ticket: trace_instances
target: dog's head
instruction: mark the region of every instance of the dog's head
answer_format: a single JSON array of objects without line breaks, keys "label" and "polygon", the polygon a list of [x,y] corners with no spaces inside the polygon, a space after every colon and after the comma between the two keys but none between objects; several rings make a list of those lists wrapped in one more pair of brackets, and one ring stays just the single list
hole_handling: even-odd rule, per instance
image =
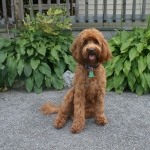
[{"label": "dog's head", "polygon": [[93,29],[86,29],[82,31],[73,43],[71,48],[72,54],[74,58],[78,63],[82,64],[95,65],[93,64],[103,63],[107,61],[111,58],[112,55],[109,49],[109,47],[106,40],[104,38],[101,32],[100,33],[97,29],[91,28]]}]

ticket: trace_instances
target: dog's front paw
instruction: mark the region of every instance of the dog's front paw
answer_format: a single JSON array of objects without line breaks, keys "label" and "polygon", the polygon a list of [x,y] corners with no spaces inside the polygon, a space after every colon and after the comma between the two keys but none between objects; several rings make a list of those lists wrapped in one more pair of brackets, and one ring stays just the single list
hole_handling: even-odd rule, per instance
[{"label": "dog's front paw", "polygon": [[70,130],[71,130],[72,133],[77,133],[81,132],[84,127],[85,123],[83,122],[74,122]]},{"label": "dog's front paw", "polygon": [[67,120],[66,118],[56,118],[54,121],[54,126],[57,128],[61,128],[66,124]]},{"label": "dog's front paw", "polygon": [[108,122],[106,117],[104,116],[106,115],[101,115],[103,116],[99,116],[99,117],[95,119],[97,124],[100,125],[106,125]]}]

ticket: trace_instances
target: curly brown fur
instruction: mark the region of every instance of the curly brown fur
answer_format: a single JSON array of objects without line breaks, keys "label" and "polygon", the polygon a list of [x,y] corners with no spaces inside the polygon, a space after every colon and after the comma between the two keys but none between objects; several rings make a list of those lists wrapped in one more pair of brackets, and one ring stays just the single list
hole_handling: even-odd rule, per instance
[{"label": "curly brown fur", "polygon": [[[48,103],[41,107],[41,112],[44,114],[49,114],[58,112],[58,113],[54,121],[54,125],[57,129],[63,127],[66,123],[69,116],[72,116],[73,122],[71,129],[71,133],[78,133],[84,128],[85,124],[85,118],[89,118],[93,117],[98,125],[104,125],[108,122],[104,114],[104,101],[106,82],[105,72],[104,68],[101,64],[111,59],[111,54],[108,45],[101,32],[93,28],[91,29],[86,29],[82,31],[73,43],[71,49],[72,54],[74,58],[78,63],[77,65],[73,82],[73,87],[68,91],[63,100],[60,106],[56,106]],[[93,69],[94,77],[88,77],[89,72],[91,68]]]}]

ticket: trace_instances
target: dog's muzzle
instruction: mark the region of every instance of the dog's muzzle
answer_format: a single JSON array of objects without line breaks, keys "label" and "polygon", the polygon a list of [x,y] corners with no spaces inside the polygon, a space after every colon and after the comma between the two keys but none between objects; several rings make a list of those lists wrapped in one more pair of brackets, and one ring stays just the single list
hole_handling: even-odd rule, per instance
[{"label": "dog's muzzle", "polygon": [[88,51],[88,57],[91,61],[92,60],[96,59],[95,53],[95,49],[93,48],[89,48]]}]

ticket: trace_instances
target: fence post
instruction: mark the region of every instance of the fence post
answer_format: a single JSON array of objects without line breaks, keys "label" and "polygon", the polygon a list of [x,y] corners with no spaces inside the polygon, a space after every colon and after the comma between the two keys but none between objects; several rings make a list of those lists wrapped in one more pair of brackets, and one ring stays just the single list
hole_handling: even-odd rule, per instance
[{"label": "fence post", "polygon": [[113,2],[113,22],[116,22],[116,15],[117,5],[117,1],[115,0]]},{"label": "fence post", "polygon": [[97,22],[98,20],[98,2],[99,1],[95,0],[94,5],[94,21]]},{"label": "fence post", "polygon": [[8,23],[7,12],[6,1],[4,0],[2,0],[3,13],[3,17],[4,17],[6,25]]},{"label": "fence post", "polygon": [[135,18],[136,6],[136,0],[133,0],[132,9],[132,21],[135,22]]},{"label": "fence post", "polygon": [[43,1],[39,0],[38,1],[39,12],[42,13],[42,2]]},{"label": "fence post", "polygon": [[29,0],[30,12],[30,17],[32,17],[33,19],[34,15],[33,2],[32,0]]},{"label": "fence post", "polygon": [[85,22],[88,22],[88,3],[89,5],[88,1],[89,0],[85,0]]},{"label": "fence post", "polygon": [[122,14],[123,12],[122,17],[123,20],[121,21],[125,22],[126,18],[126,0],[123,0],[123,5],[122,3],[123,9],[123,11]]},{"label": "fence post", "polygon": [[69,0],[66,0],[66,7],[68,14],[69,12]]},{"label": "fence post", "polygon": [[103,22],[107,22],[107,0],[103,0],[104,9],[103,16]]},{"label": "fence post", "polygon": [[80,1],[76,0],[75,7],[75,14],[76,22],[79,22],[79,2]]},{"label": "fence post", "polygon": [[19,20],[21,20],[25,19],[24,18],[23,3],[23,1],[21,0],[14,0],[15,14],[15,19],[17,23],[19,18]]},{"label": "fence post", "polygon": [[57,6],[60,6],[60,0],[56,0],[57,2]]},{"label": "fence post", "polygon": [[52,7],[51,6],[51,0],[48,0],[48,8]]},{"label": "fence post", "polygon": [[145,16],[146,4],[146,0],[143,0],[142,7],[142,19],[143,23],[145,20]]}]

